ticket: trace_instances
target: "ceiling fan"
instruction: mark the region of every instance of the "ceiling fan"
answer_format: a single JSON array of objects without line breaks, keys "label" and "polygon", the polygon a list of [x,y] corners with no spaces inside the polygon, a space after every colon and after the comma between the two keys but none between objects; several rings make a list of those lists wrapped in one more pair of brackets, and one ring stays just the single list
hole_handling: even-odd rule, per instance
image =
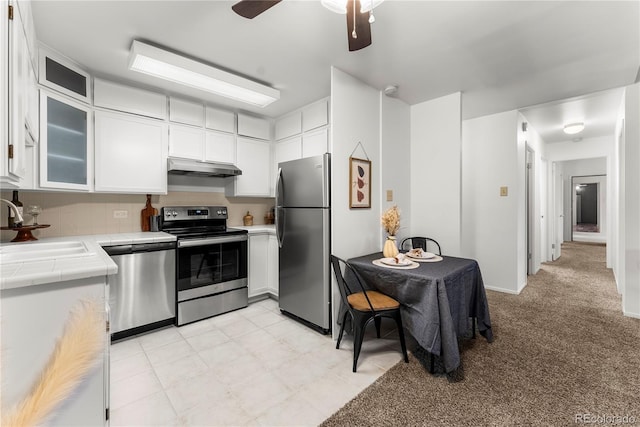
[{"label": "ceiling fan", "polygon": [[[322,0],[324,6],[337,13],[346,13],[349,51],[356,51],[365,48],[371,44],[371,28],[370,24],[374,21],[372,9],[379,4],[382,0],[364,0],[365,6],[361,8],[361,0],[355,0],[337,1],[333,0]],[[282,0],[241,0],[232,6],[232,10],[239,15],[248,19],[252,19],[279,3]],[[370,8],[366,7],[369,2]]]}]

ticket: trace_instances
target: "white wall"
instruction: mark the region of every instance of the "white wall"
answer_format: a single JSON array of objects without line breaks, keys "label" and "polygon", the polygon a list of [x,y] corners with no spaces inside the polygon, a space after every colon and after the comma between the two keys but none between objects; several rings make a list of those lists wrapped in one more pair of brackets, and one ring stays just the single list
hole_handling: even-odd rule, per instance
[{"label": "white wall", "polygon": [[411,193],[411,224],[410,235],[431,237],[439,242],[444,254],[454,256],[461,256],[461,94],[460,92],[411,106],[411,148],[410,171]]},{"label": "white wall", "polygon": [[[380,196],[381,169],[380,152],[380,96],[378,91],[336,68],[332,66],[331,75],[331,114],[332,192],[331,196],[332,254],[345,259],[374,252],[381,251]],[[364,158],[365,154],[360,147],[356,150],[359,141],[371,162],[372,168],[371,209],[349,209],[349,158],[353,152],[353,157]],[[333,283],[333,331],[335,339],[339,330],[336,321],[340,298],[335,283]]]},{"label": "white wall", "polygon": [[[404,237],[410,237],[412,190],[409,167],[411,154],[410,137],[410,109],[409,105],[397,99],[387,97],[380,91],[381,109],[381,151],[380,156],[382,169],[381,174],[381,182],[379,199],[381,203],[381,212],[394,205],[399,207],[401,219],[401,226],[397,236],[399,245]],[[393,201],[387,201],[386,190],[393,190]],[[383,229],[380,226],[381,245],[386,237]]]},{"label": "white wall", "polygon": [[624,278],[623,311],[626,315],[640,318],[640,166],[640,84],[636,84],[627,87],[625,95],[625,123],[624,150],[620,160],[623,165],[624,174],[621,192],[624,196],[624,211],[620,213],[624,218],[624,224],[620,220],[621,234],[625,236],[624,243],[624,252],[620,254],[624,259]]},{"label": "white wall", "polygon": [[[519,144],[518,139],[524,140],[518,133],[519,114],[514,111],[462,121],[462,228],[463,256],[476,259],[479,263],[486,288],[511,293],[519,293],[526,283],[526,273],[524,256],[524,144]],[[508,196],[500,196],[500,189],[504,186],[508,187]]]}]

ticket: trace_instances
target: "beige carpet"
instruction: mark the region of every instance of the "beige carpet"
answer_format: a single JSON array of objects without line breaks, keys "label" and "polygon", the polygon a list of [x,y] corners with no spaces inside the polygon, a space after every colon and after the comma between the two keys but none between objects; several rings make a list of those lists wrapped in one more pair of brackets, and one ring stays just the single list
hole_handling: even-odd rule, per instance
[{"label": "beige carpet", "polygon": [[576,419],[614,422],[635,417],[635,424],[640,426],[640,320],[624,317],[621,311],[621,298],[617,293],[612,271],[605,268],[605,246],[579,243],[564,243],[561,258],[555,262],[544,264],[538,274],[529,277],[528,285],[519,296],[487,291],[495,339],[491,345],[481,338],[464,342],[462,351],[465,379],[458,383],[450,383],[444,377],[432,376],[411,355],[409,364],[399,363],[322,424],[326,426],[390,426],[453,425],[457,426],[516,425],[576,425]]}]

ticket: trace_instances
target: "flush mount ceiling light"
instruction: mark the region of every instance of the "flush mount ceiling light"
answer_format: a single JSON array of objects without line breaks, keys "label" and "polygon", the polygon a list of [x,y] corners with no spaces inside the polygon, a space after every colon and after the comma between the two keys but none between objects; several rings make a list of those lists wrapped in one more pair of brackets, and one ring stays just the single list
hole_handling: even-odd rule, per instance
[{"label": "flush mount ceiling light", "polygon": [[564,126],[564,132],[569,135],[576,134],[580,132],[585,128],[584,123],[580,122],[578,122],[574,123],[568,124]]},{"label": "flush mount ceiling light", "polygon": [[135,71],[236,100],[261,107],[265,107],[280,98],[280,92],[270,87],[180,55],[134,40],[130,50],[129,69]]}]

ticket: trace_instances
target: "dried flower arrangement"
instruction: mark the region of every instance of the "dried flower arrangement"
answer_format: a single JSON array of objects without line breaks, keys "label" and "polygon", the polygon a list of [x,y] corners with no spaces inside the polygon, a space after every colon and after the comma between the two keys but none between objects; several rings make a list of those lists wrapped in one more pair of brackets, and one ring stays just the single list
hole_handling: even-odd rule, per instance
[{"label": "dried flower arrangement", "polygon": [[13,408],[2,414],[1,425],[5,426],[18,427],[42,425],[48,421],[55,411],[75,390],[95,364],[104,349],[104,337],[105,320],[98,303],[92,300],[88,301],[83,300],[72,310],[65,326],[63,336],[58,339],[55,348],[42,372],[30,391],[29,395]]},{"label": "dried flower arrangement", "polygon": [[381,218],[381,223],[383,227],[389,236],[394,236],[400,227],[400,214],[398,209],[396,205],[395,205],[385,211]]}]

